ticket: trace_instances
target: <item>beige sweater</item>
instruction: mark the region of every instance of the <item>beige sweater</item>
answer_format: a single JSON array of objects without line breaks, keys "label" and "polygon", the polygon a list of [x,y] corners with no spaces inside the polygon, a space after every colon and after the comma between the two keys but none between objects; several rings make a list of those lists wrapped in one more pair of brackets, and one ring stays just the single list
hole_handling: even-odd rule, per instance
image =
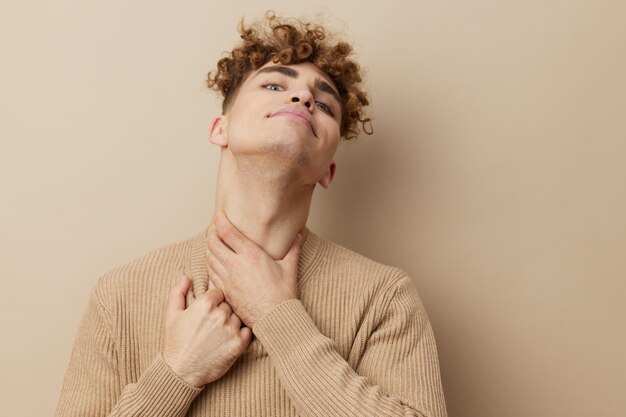
[{"label": "beige sweater", "polygon": [[378,263],[310,232],[303,244],[298,265],[298,299],[282,302],[252,328],[255,337],[247,350],[222,378],[201,388],[188,385],[170,370],[159,352],[163,334],[162,319],[169,292],[183,273],[191,277],[192,283],[187,299],[188,304],[207,289],[206,251],[203,240],[207,232],[207,227],[195,236],[158,249],[102,275],[93,291],[78,331],[56,413],[56,417],[119,416],[143,416],[148,417],[199,416],[447,416],[434,336],[425,310],[412,280],[400,269]]}]

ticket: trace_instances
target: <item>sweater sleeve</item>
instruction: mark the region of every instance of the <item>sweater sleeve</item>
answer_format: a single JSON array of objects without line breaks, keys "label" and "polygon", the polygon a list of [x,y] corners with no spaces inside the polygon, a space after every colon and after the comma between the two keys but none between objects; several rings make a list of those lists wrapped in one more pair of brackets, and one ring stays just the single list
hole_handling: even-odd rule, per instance
[{"label": "sweater sleeve", "polygon": [[192,402],[202,389],[188,385],[173,372],[163,359],[161,354],[157,355],[135,383],[131,383],[121,388],[118,366],[116,346],[106,319],[108,315],[100,302],[96,288],[92,295],[78,330],[56,411],[55,417],[105,417],[142,416],[179,417],[184,415]]},{"label": "sweater sleeve", "polygon": [[381,322],[370,335],[355,371],[337,351],[333,340],[323,335],[315,325],[300,300],[288,300],[278,305],[255,325],[254,332],[268,352],[282,384],[300,415],[312,417],[322,415],[347,416],[396,416],[447,417],[447,412],[441,383],[437,352],[433,332],[415,286],[410,278],[403,273],[397,284]]}]

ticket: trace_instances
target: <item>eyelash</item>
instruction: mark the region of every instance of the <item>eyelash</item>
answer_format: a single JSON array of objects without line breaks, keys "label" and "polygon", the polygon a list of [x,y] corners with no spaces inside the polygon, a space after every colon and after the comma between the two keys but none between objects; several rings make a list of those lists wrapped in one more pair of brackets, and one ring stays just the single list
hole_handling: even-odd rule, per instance
[{"label": "eyelash", "polygon": [[[328,105],[322,102],[316,100],[316,104],[321,104],[324,108],[320,107],[323,111],[334,117],[334,114],[331,109]],[[271,90],[266,87],[271,86],[277,86],[281,88],[283,88],[280,84],[269,82],[271,83],[262,84],[261,87],[270,91],[278,91],[276,90]]]}]

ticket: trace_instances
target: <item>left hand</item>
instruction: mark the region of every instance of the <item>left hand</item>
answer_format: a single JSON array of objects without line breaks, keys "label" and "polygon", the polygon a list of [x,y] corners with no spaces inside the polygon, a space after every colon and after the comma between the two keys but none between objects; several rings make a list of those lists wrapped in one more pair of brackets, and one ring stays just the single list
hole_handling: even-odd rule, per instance
[{"label": "left hand", "polygon": [[211,278],[214,284],[223,291],[226,300],[230,305],[235,313],[246,326],[252,329],[257,322],[274,307],[284,301],[297,298],[297,265],[301,247],[301,236],[297,236],[287,254],[280,260],[274,260],[260,247],[246,237],[234,227],[222,212],[217,212],[216,217],[216,229],[211,228],[207,241],[207,267]]}]

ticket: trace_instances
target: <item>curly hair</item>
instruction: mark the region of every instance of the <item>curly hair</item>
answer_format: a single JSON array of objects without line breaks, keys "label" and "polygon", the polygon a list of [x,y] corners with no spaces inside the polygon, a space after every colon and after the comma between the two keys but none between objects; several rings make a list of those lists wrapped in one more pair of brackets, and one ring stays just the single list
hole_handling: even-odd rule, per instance
[{"label": "curly hair", "polygon": [[217,63],[217,71],[214,76],[209,71],[207,81],[208,87],[221,93],[223,97],[222,108],[223,115],[228,111],[237,94],[239,88],[250,72],[258,69],[270,61],[286,65],[307,62],[314,64],[328,75],[337,88],[341,101],[340,135],[348,140],[358,137],[360,123],[365,133],[372,134],[371,119],[364,117],[363,107],[369,105],[368,94],[360,88],[359,84],[362,80],[360,65],[350,57],[352,46],[344,41],[328,42],[325,27],[296,19],[286,20],[278,17],[271,9],[265,15],[269,28],[264,28],[259,21],[246,27],[242,18],[239,23],[238,30],[243,41]]}]

